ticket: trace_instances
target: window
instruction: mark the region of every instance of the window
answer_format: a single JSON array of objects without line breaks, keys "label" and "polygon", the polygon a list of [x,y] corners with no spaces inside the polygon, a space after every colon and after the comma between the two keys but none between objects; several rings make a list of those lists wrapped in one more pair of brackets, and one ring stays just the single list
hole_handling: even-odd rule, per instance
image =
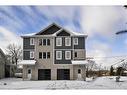
[{"label": "window", "polygon": [[42,59],[42,52],[39,52],[39,59]]},{"label": "window", "polygon": [[30,51],[30,58],[34,58],[34,51]]},{"label": "window", "polygon": [[65,46],[71,46],[71,38],[65,38]]},{"label": "window", "polygon": [[56,38],[56,46],[62,46],[62,38]]},{"label": "window", "polygon": [[51,58],[50,57],[50,52],[47,52],[47,59]]},{"label": "window", "polygon": [[34,38],[30,38],[30,45],[34,45]]},{"label": "window", "polygon": [[43,52],[43,59],[46,59],[46,52]]},{"label": "window", "polygon": [[77,57],[77,52],[75,52],[74,55],[74,57]]},{"label": "window", "polygon": [[57,60],[61,60],[62,58],[62,51],[56,51],[56,58]]},{"label": "window", "polygon": [[78,45],[78,38],[74,38],[74,45]]},{"label": "window", "polygon": [[47,39],[47,45],[50,45],[50,39]]},{"label": "window", "polygon": [[45,40],[47,39],[43,39],[43,45],[45,46],[47,41]]},{"label": "window", "polygon": [[31,69],[28,69],[28,74],[31,74]]},{"label": "window", "polygon": [[65,59],[70,60],[71,58],[71,51],[65,51]]},{"label": "window", "polygon": [[78,69],[78,74],[81,74],[81,69]]},{"label": "window", "polygon": [[42,45],[42,39],[39,39],[39,45]]}]

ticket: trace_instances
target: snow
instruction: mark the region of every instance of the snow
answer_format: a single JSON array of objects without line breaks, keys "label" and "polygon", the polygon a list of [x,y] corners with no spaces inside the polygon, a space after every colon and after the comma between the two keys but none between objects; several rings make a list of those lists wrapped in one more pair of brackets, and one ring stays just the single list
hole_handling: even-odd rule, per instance
[{"label": "snow", "polygon": [[79,65],[84,64],[85,64],[89,63],[85,60],[75,60],[77,61],[73,60],[72,61],[71,60],[72,64],[76,65],[81,64]]},{"label": "snow", "polygon": [[37,33],[31,33],[22,35],[23,36],[32,36],[36,34]]},{"label": "snow", "polygon": [[20,65],[35,65],[35,62],[37,61],[33,60],[22,60],[22,61],[17,64]]},{"label": "snow", "polygon": [[[1,79],[0,82],[0,89],[5,89],[20,90],[36,89],[54,89],[52,90],[59,89],[127,89],[127,77],[122,77],[120,78],[120,82],[116,82],[115,80],[116,76],[112,77],[108,76],[104,77],[99,77],[93,80],[92,78],[87,78],[86,81],[72,80],[66,80],[62,81],[64,80],[48,81],[24,81],[20,78],[11,78]],[[5,82],[8,85],[4,85]]]}]

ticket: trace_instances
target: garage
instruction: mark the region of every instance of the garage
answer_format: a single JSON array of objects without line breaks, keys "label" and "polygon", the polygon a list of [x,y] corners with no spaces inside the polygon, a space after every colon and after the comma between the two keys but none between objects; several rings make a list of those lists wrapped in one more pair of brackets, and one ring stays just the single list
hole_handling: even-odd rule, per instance
[{"label": "garage", "polygon": [[38,72],[38,80],[51,80],[51,69],[39,69]]},{"label": "garage", "polygon": [[68,69],[57,69],[57,80],[70,80],[70,70]]}]

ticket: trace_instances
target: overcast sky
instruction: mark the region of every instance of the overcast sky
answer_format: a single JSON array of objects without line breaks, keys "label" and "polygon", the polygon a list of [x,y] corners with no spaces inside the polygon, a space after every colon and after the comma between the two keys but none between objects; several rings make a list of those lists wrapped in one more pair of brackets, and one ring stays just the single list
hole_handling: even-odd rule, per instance
[{"label": "overcast sky", "polygon": [[103,63],[105,59],[106,64],[111,64],[112,60],[112,58],[107,59],[109,60],[103,58],[103,57],[127,55],[127,34],[121,35],[115,35],[116,32],[127,29],[127,25],[125,24],[127,21],[127,10],[126,10],[121,6],[0,6],[0,48],[2,48],[5,53],[5,49],[9,43],[15,43],[21,45],[22,45],[22,42],[20,36],[24,34],[36,32],[38,32],[53,22],[54,22],[65,28],[69,30],[72,30],[76,32],[83,32],[83,33],[88,35],[88,37],[86,41],[86,48],[87,56],[97,57],[96,58],[96,59],[98,63]]}]

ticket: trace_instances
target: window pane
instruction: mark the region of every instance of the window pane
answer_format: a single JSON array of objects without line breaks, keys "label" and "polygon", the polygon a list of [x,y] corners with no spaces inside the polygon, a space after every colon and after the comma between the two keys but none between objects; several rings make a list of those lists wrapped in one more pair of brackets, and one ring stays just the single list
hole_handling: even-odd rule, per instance
[{"label": "window pane", "polygon": [[56,46],[62,46],[62,38],[56,38]]},{"label": "window pane", "polygon": [[75,51],[74,56],[77,57],[77,52],[76,53]]},{"label": "window pane", "polygon": [[39,59],[42,59],[42,52],[39,52]]},{"label": "window pane", "polygon": [[71,46],[71,38],[65,38],[65,46]]},{"label": "window pane", "polygon": [[62,58],[62,51],[56,51],[56,59],[61,60]]},{"label": "window pane", "polygon": [[43,45],[46,45],[46,39],[43,39]]},{"label": "window pane", "polygon": [[47,39],[47,45],[50,45],[50,39]]},{"label": "window pane", "polygon": [[46,59],[46,52],[43,52],[43,59]]},{"label": "window pane", "polygon": [[65,58],[67,59],[71,59],[71,51],[65,51]]},{"label": "window pane", "polygon": [[50,52],[47,52],[47,58],[50,58]]},{"label": "window pane", "polygon": [[42,39],[39,39],[39,45],[42,45]]}]

